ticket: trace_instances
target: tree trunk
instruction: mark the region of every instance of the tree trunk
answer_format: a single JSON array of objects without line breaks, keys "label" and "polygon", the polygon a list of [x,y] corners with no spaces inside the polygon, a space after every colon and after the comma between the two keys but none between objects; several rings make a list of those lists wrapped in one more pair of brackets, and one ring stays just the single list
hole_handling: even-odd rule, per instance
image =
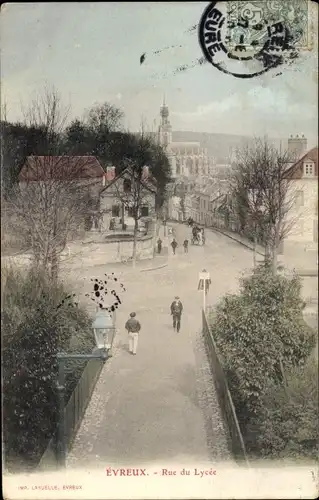
[{"label": "tree trunk", "polygon": [[271,254],[271,267],[273,275],[276,275],[277,273],[277,265],[278,255],[279,241],[279,237],[278,230],[276,227],[274,233],[274,239],[273,246]]},{"label": "tree trunk", "polygon": [[133,239],[133,243],[132,262],[134,268],[136,266],[137,250],[137,244],[138,226],[138,219],[135,219],[134,222],[134,228]]},{"label": "tree trunk", "polygon": [[58,257],[56,249],[54,248],[52,252],[51,265],[51,276],[52,282],[56,284],[58,279]]},{"label": "tree trunk", "polygon": [[253,243],[253,264],[255,268],[257,264],[257,253],[256,249],[257,245],[257,239],[256,232],[254,232]]},{"label": "tree trunk", "polygon": [[122,225],[122,229],[124,232],[125,226],[125,207],[124,203],[122,203],[121,210]]},{"label": "tree trunk", "polygon": [[157,214],[156,217],[154,230],[153,237],[153,255],[155,258],[156,250],[156,243],[159,236],[161,224],[160,214]]}]

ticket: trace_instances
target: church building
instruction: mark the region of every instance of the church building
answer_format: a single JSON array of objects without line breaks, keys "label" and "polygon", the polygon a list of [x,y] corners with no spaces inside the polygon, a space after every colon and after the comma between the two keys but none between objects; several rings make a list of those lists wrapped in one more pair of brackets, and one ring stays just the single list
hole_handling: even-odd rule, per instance
[{"label": "church building", "polygon": [[158,140],[162,147],[165,149],[171,165],[172,177],[176,179],[180,177],[196,178],[209,175],[210,161],[207,153],[207,149],[201,148],[200,142],[173,142],[172,135],[172,127],[169,120],[169,109],[164,100],[160,110],[161,121],[158,130]]}]

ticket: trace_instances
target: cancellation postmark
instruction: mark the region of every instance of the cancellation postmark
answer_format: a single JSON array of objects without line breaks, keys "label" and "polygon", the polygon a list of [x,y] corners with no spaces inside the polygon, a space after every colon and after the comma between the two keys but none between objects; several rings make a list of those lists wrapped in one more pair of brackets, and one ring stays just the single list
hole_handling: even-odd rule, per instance
[{"label": "cancellation postmark", "polygon": [[204,12],[199,25],[199,41],[206,60],[221,71],[237,77],[248,78],[260,75],[271,69],[293,61],[297,59],[301,50],[310,48],[311,42],[310,38],[308,0],[284,0],[232,1],[222,1],[212,2]]}]

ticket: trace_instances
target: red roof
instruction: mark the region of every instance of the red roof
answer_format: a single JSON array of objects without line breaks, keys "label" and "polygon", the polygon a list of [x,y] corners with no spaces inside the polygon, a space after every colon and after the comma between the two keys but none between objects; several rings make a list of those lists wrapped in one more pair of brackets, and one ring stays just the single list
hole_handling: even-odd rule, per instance
[{"label": "red roof", "polygon": [[315,168],[315,177],[318,177],[318,147],[314,147],[303,156],[293,165],[287,170],[287,176],[291,178],[289,179],[295,180],[303,178],[303,166],[305,162],[309,161],[314,162]]},{"label": "red roof", "polygon": [[28,156],[20,172],[19,177],[20,181],[70,180],[73,179],[85,179],[102,178],[104,174],[104,170],[98,160],[93,156]]}]

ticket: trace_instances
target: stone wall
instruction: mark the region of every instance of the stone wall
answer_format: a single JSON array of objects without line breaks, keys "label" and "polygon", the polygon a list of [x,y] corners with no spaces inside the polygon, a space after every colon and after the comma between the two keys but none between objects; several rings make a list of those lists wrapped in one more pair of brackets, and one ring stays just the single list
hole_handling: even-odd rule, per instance
[{"label": "stone wall", "polygon": [[[133,247],[133,240],[125,241],[113,239],[115,240],[107,241],[100,243],[89,243],[82,246],[81,256],[80,254],[79,257],[83,265],[88,265],[104,263],[110,263],[127,261],[132,257]],[[153,238],[151,234],[138,239],[137,244],[137,259],[140,260],[149,259],[153,257]],[[71,249],[71,257],[72,255],[72,247]]]},{"label": "stone wall", "polygon": [[[61,256],[61,265],[69,267],[76,265],[76,267],[98,265],[109,263],[124,262],[128,260],[132,257],[133,247],[133,239],[124,241],[115,239],[110,241],[81,243],[79,242],[70,243]],[[153,259],[154,251],[154,243],[153,234],[140,237],[137,242],[137,260]],[[21,254],[14,256],[1,256],[1,265],[12,264],[22,267],[27,267],[32,261],[32,254]]]}]

